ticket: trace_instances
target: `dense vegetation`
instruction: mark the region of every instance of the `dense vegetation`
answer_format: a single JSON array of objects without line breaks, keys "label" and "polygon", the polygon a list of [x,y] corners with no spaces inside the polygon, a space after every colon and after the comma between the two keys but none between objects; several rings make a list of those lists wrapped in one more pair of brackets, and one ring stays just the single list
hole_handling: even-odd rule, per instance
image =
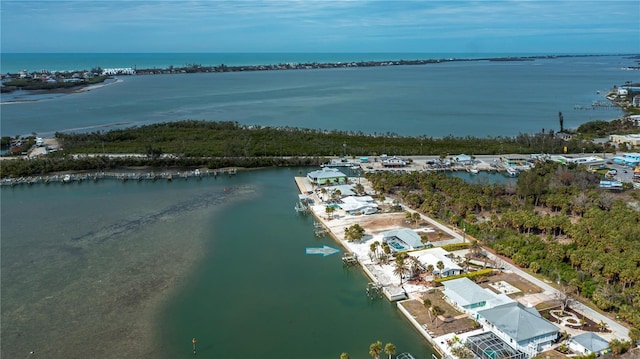
[{"label": "dense vegetation", "polygon": [[242,156],[249,157],[272,156],[324,156],[349,154],[375,156],[383,153],[403,156],[453,154],[465,153],[473,154],[528,153],[560,153],[565,145],[570,153],[602,151],[603,146],[583,143],[577,140],[567,142],[555,137],[553,131],[531,135],[523,134],[513,137],[495,137],[491,138],[459,137],[448,136],[443,138],[397,136],[393,133],[371,135],[362,133],[308,129],[243,126],[233,122],[181,121],[155,124],[111,131],[80,134],[57,134],[67,153],[139,153],[160,154],[164,153],[179,154],[187,157],[208,156]]},{"label": "dense vegetation", "polygon": [[250,157],[182,158],[170,156],[161,158],[141,157],[109,157],[100,155],[91,157],[83,156],[76,158],[65,156],[55,155],[55,156],[33,159],[20,159],[0,161],[0,172],[3,176],[22,177],[40,175],[56,172],[70,171],[78,172],[83,171],[107,171],[122,168],[131,168],[148,166],[154,168],[203,168],[216,169],[232,167],[254,168],[267,167],[283,167],[316,166],[326,162],[326,159],[315,157]]},{"label": "dense vegetation", "polygon": [[[325,161],[324,156],[374,156],[385,154],[404,156],[433,155],[444,157],[455,154],[465,153],[473,155],[511,153],[561,153],[566,146],[568,153],[614,151],[612,147],[578,139],[566,141],[556,137],[553,131],[545,131],[535,134],[523,134],[513,137],[496,137],[484,138],[447,136],[443,138],[397,136],[393,133],[379,134],[365,134],[361,132],[328,131],[311,129],[244,126],[234,122],[189,121],[152,124],[144,126],[89,133],[56,133],[56,137],[64,150],[41,158],[26,160],[0,161],[0,171],[3,177],[37,175],[66,170],[98,170],[129,166],[178,167],[205,166],[211,168],[317,165]],[[146,156],[134,158],[115,158],[101,155],[108,154],[140,154]],[[584,124],[584,130],[594,129],[601,132],[602,126],[598,123]],[[74,159],[73,155],[91,154],[95,156]],[[3,143],[11,143],[11,137],[4,137]],[[621,125],[611,125],[610,130]]]},{"label": "dense vegetation", "polygon": [[[388,196],[396,196],[413,208],[448,223],[466,227],[466,231],[500,254],[507,256],[516,264],[560,284],[569,292],[590,300],[602,310],[614,312],[636,327],[640,327],[640,211],[632,208],[617,195],[599,190],[596,177],[583,169],[551,163],[540,163],[532,170],[521,174],[516,185],[484,184],[470,184],[458,178],[449,178],[439,174],[412,173],[408,174],[376,173],[368,175],[375,190]],[[640,190],[634,190],[625,195],[640,200]]]},{"label": "dense vegetation", "polygon": [[8,88],[16,88],[24,90],[45,90],[68,89],[80,86],[83,86],[100,83],[104,82],[110,76],[96,76],[94,77],[80,80],[76,82],[66,82],[62,81],[52,82],[48,82],[37,79],[25,78],[27,79],[16,79],[3,83]]}]

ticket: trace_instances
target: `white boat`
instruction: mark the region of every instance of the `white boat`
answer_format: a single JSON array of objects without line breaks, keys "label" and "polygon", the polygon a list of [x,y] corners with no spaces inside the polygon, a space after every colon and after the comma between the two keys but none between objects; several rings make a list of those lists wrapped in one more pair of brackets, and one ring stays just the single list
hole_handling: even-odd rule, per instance
[{"label": "white boat", "polygon": [[517,177],[519,174],[520,173],[519,170],[516,169],[511,167],[507,167],[506,171],[509,176],[512,177]]},{"label": "white boat", "polygon": [[474,168],[470,168],[472,169],[469,169],[469,171],[472,175],[473,173],[474,175],[479,173],[479,170]]}]

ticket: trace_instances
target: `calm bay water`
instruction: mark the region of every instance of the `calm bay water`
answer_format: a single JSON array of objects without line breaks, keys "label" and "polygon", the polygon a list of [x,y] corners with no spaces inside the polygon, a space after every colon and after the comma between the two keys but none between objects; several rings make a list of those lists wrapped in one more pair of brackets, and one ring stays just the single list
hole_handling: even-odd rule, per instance
[{"label": "calm bay water", "polygon": [[314,236],[311,217],[298,217],[293,209],[298,192],[292,177],[299,175],[299,169],[269,169],[214,179],[150,183],[105,181],[97,183],[2,188],[2,357],[22,357],[32,349],[42,357],[112,357],[191,358],[191,337],[197,337],[200,357],[232,358],[336,358],[344,351],[355,357],[368,357],[368,345],[376,340],[395,343],[399,351],[409,351],[421,358],[430,358],[430,348],[386,299],[370,303],[365,296],[366,277],[358,268],[344,269],[339,254],[328,257],[305,255],[305,247],[338,246],[329,238],[319,239]]},{"label": "calm bay water", "polygon": [[[367,278],[358,270],[344,270],[337,255],[325,258],[304,255],[305,247],[336,244],[331,240],[314,238],[311,219],[298,218],[292,209],[298,192],[292,179],[299,169],[269,169],[214,180],[143,183],[108,182],[7,188],[0,189],[2,218],[1,235],[2,357],[25,357],[33,349],[40,357],[163,358],[191,357],[191,337],[197,337],[200,354],[206,357],[241,358],[334,358],[346,350],[353,358],[368,357],[368,345],[376,340],[394,343],[400,352],[408,350],[420,358],[430,358],[430,349],[390,303],[383,301],[369,303],[363,294]],[[589,105],[611,86],[637,80],[637,72],[623,71],[633,61],[617,56],[538,60],[531,62],[455,62],[434,65],[347,69],[121,77],[122,81],[83,93],[48,97],[37,102],[2,104],[1,136],[33,133],[45,135],[58,131],[89,131],[183,119],[217,120],[253,124],[431,136],[507,136],[557,127],[557,112],[563,110],[566,128],[589,120],[615,118],[619,112],[610,110],[577,111],[574,105]],[[151,55],[126,65],[127,55],[85,58],[52,55],[49,70],[61,65],[116,67],[152,65]],[[247,62],[247,57],[215,59],[211,61],[157,58],[157,67],[194,63],[227,65],[340,60],[336,54],[326,54],[326,60],[278,57]],[[2,55],[2,70],[42,65],[42,56],[25,65],[6,63],[12,58]],[[394,59],[385,54],[378,57],[349,58],[344,61]],[[12,97],[2,94],[2,102]]]},{"label": "calm bay water", "polygon": [[[364,68],[141,76],[121,77],[122,81],[91,91],[27,103],[2,104],[1,135],[31,134],[51,135],[56,131],[90,131],[159,122],[189,119],[239,122],[248,125],[282,126],[363,132],[373,134],[396,133],[402,135],[437,137],[448,136],[512,136],[521,133],[533,133],[545,129],[558,129],[558,112],[563,112],[565,127],[572,128],[591,120],[610,120],[620,115],[619,110],[575,110],[574,106],[590,106],[592,102],[604,100],[604,93],[613,86],[636,80],[638,71],[626,71],[621,69],[634,64],[631,59],[615,56],[572,57],[519,62],[491,62],[487,61],[455,62],[416,66],[396,66]],[[3,95],[3,101],[11,100],[11,95]]]}]

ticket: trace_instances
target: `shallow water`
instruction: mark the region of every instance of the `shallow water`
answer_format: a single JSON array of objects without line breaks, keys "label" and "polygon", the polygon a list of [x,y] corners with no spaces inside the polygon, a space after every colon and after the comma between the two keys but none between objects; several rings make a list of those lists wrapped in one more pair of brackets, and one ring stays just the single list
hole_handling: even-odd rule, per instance
[{"label": "shallow water", "polygon": [[191,337],[197,337],[199,356],[233,358],[328,358],[347,351],[353,357],[367,357],[369,344],[377,340],[394,343],[400,352],[409,351],[421,358],[430,358],[430,349],[392,304],[385,301],[369,302],[365,295],[366,277],[356,268],[344,270],[338,254],[327,257],[305,255],[305,247],[338,246],[331,238],[317,239],[313,234],[313,219],[297,216],[293,209],[298,192],[292,177],[300,174],[299,169],[268,169],[213,179],[148,183],[104,181],[98,183],[37,185],[2,189],[2,357],[21,357],[33,349],[40,357],[163,358],[192,357]]},{"label": "shallow water", "polygon": [[32,351],[43,357],[141,357],[153,351],[153,321],[163,297],[179,287],[179,279],[190,273],[194,263],[204,258],[203,238],[207,238],[202,225],[235,196],[239,199],[253,190],[249,187],[239,187],[227,179],[222,179],[194,182],[123,183],[115,181],[64,185],[58,184],[2,188],[2,264],[2,357],[19,358]]}]

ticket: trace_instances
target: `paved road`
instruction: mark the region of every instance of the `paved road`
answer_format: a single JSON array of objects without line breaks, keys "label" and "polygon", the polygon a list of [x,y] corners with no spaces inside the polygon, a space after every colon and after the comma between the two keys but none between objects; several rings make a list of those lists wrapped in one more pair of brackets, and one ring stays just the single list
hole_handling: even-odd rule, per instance
[{"label": "paved road", "polygon": [[[629,330],[619,323],[579,302],[576,302],[570,306],[575,311],[588,317],[598,323],[604,321],[612,331],[612,335],[621,340],[629,340],[628,335]],[[555,298],[560,292],[552,286],[544,282],[524,271],[518,267],[509,263],[503,259],[490,252],[486,252],[491,259],[500,258],[505,264],[505,270],[510,271],[524,278],[543,289],[545,293]]]},{"label": "paved road", "polygon": [[[628,334],[629,329],[617,322],[595,310],[592,309],[579,302],[574,302],[570,307],[580,314],[584,315],[597,323],[604,321],[608,326],[611,331],[611,335],[601,335],[607,337],[608,340],[615,338],[622,340],[629,340]],[[504,265],[504,270],[512,272],[522,277],[541,288],[548,297],[553,298],[557,298],[560,293],[556,288],[541,280],[533,276],[516,266],[510,263],[506,260],[488,251],[486,252],[491,260],[499,258]],[[461,242],[464,240],[468,241],[470,238],[464,238],[462,234],[430,218],[423,215],[424,218],[433,225],[453,236],[457,241]],[[410,208],[403,206],[403,209],[413,212]]]}]

